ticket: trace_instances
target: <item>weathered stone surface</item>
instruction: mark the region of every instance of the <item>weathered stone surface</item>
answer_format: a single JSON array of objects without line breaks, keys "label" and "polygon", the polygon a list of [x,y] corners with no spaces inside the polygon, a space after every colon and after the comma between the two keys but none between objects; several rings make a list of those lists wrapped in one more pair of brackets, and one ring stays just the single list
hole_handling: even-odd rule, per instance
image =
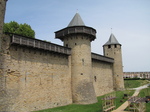
[{"label": "weathered stone surface", "polygon": [[3,31],[3,27],[5,14],[6,6],[6,1],[8,0],[0,0],[0,51],[1,53],[1,49],[2,41],[1,43],[2,39],[1,41]]},{"label": "weathered stone surface", "polygon": [[124,85],[123,74],[123,69],[122,60],[122,56],[121,45],[119,44],[113,44],[111,45],[105,45],[103,46],[104,50],[104,55],[109,57],[114,58],[114,62],[113,66],[112,70],[113,68],[114,83],[114,87],[117,91],[118,90],[124,89]]},{"label": "weathered stone surface", "polygon": [[[9,37],[5,37],[3,43],[6,49],[3,48],[3,52],[1,58],[1,62],[3,63],[1,66],[1,79],[0,77],[1,82],[0,87],[1,87],[0,96],[2,98],[0,101],[1,110],[5,111],[6,110],[20,112],[24,112],[43,109],[48,108],[65,105],[72,103],[71,86],[71,76],[70,67],[69,60],[68,62],[69,57],[65,55],[55,54],[49,52],[41,51],[37,49],[32,49],[24,47],[18,46],[9,46]],[[7,54],[8,50],[10,52]],[[5,106],[6,104],[10,106]]]},{"label": "weathered stone surface", "polygon": [[91,74],[93,74],[94,86],[97,97],[98,96],[105,95],[103,94],[109,93],[113,91],[113,82],[114,84],[113,79],[112,71],[113,73],[112,68],[112,64],[99,61],[97,61],[93,60],[92,63],[92,69],[93,73]]},{"label": "weathered stone surface", "polygon": [[97,100],[93,84],[92,76],[92,72],[91,51],[91,43],[90,38],[88,38],[83,34],[79,34],[77,35],[73,35],[68,38],[65,38],[64,41],[64,45],[68,45],[71,49],[71,68],[72,86],[72,94],[73,102],[76,103],[89,104],[98,102],[97,101]]}]

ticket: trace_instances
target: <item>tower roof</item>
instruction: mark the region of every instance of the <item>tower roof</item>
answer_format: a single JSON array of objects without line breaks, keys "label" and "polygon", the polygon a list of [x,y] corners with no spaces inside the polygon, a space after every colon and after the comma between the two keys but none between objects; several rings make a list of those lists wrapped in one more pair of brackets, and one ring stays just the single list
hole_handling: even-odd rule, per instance
[{"label": "tower roof", "polygon": [[77,12],[67,27],[55,32],[55,38],[57,38],[63,41],[65,37],[66,39],[66,37],[68,38],[69,36],[72,37],[70,36],[78,34],[83,35],[87,35],[87,37],[91,40],[89,41],[93,41],[96,37],[96,30],[94,28],[86,26],[85,25],[83,21],[78,13]]},{"label": "tower roof", "polygon": [[121,45],[117,40],[114,35],[114,34],[111,33],[109,40],[103,45],[106,45],[119,44]]},{"label": "tower roof", "polygon": [[80,13],[76,13],[75,15],[69,24],[68,27],[73,26],[85,26],[85,25],[80,15],[78,14]]}]

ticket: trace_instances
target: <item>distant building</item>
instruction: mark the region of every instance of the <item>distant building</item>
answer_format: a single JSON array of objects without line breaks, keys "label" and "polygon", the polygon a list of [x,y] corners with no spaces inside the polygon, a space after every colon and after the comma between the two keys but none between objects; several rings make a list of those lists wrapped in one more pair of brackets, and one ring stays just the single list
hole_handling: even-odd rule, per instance
[{"label": "distant building", "polygon": [[126,78],[141,78],[150,79],[150,72],[123,72],[123,77]]}]

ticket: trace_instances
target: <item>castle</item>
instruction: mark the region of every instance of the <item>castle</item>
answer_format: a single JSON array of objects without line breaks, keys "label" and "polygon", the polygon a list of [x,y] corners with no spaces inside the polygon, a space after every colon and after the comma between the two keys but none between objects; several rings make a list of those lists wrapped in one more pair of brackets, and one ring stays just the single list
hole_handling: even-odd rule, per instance
[{"label": "castle", "polygon": [[44,109],[49,108],[71,104],[71,103],[86,104],[96,103],[97,99],[96,97],[110,92],[124,88],[122,61],[121,44],[117,40],[113,34],[111,34],[109,40],[103,45],[104,55],[97,54],[91,52],[91,42],[95,40],[96,36],[96,31],[94,28],[86,26],[82,20],[79,14],[77,12],[67,27],[55,32],[55,37],[63,41],[64,45],[62,46],[55,44],[36,39],[21,36],[13,34],[12,36],[2,34],[2,30],[4,22],[5,9],[7,0],[1,0],[0,5],[0,110],[5,111],[26,112],[40,110]]}]

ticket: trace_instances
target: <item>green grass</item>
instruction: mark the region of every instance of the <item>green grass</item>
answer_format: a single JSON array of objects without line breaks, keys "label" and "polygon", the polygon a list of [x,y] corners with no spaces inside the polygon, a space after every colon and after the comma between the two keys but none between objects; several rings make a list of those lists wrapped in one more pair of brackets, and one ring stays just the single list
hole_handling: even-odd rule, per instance
[{"label": "green grass", "polygon": [[96,112],[103,111],[99,109],[99,106],[97,102],[96,104],[90,105],[81,105],[73,104],[65,106],[54,108],[41,111],[37,111],[40,112]]},{"label": "green grass", "polygon": [[123,94],[127,94],[128,96],[132,96],[134,92],[133,90],[128,91],[130,90],[126,91],[128,90],[124,91],[117,91],[116,94],[117,98],[116,99],[116,108],[117,108],[123,104],[124,102],[128,100],[128,98],[123,96],[125,95]]},{"label": "green grass", "polygon": [[[101,98],[105,97],[103,96],[99,96],[101,97],[97,97],[98,101],[97,103],[93,104],[86,105],[72,104],[66,106],[58,107],[50,109],[49,109],[38,111],[36,112],[102,112],[102,103]],[[134,91],[117,91],[116,94],[117,98],[116,99],[116,107],[119,107],[122,103],[126,101],[128,99],[122,99],[125,93],[128,94],[132,95]],[[123,102],[120,102],[121,99]]]},{"label": "green grass", "polygon": [[125,86],[125,88],[135,88],[149,83],[149,81],[147,80],[124,80]]},{"label": "green grass", "polygon": [[66,106],[58,107],[50,109],[38,111],[36,112],[102,112],[101,103],[100,98],[102,97],[98,97],[98,102],[94,104],[84,105],[75,104],[71,104]]}]

